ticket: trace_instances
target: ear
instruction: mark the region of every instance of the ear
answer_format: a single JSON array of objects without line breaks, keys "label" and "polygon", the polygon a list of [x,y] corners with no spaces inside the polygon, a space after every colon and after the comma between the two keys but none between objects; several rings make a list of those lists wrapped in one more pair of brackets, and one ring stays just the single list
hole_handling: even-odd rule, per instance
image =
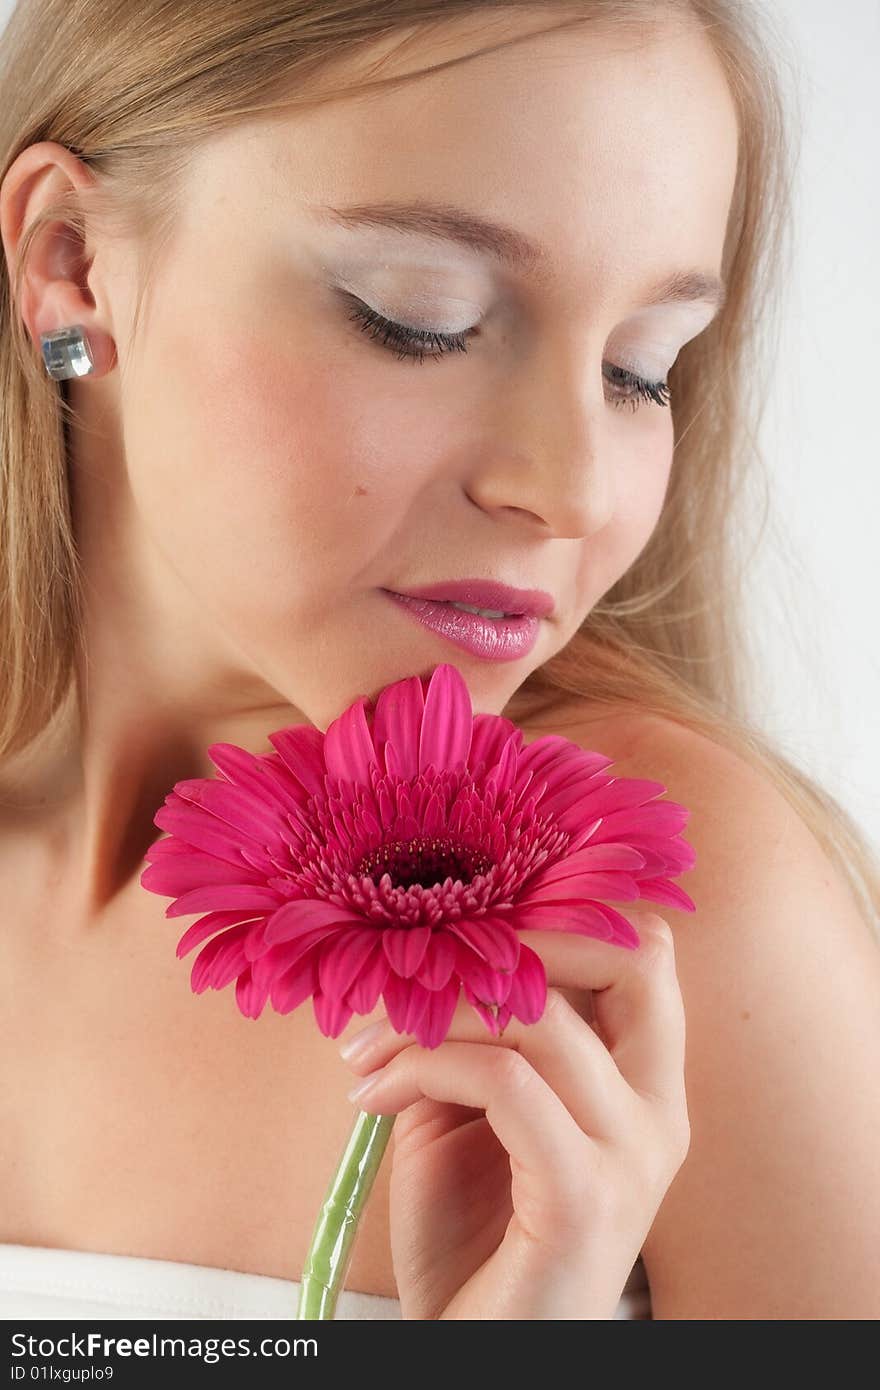
[{"label": "ear", "polygon": [[[60,218],[39,229],[30,248],[17,307],[28,333],[41,354],[40,335],[79,323],[86,331],[95,366],[93,376],[103,375],[115,365],[116,354],[108,305],[97,302],[88,282],[93,258],[89,255],[78,230]],[[95,176],[79,158],[57,142],[44,141],[29,146],[16,157],[0,184],[0,229],[12,287],[23,235],[38,214],[74,189],[86,189],[95,183]]]}]

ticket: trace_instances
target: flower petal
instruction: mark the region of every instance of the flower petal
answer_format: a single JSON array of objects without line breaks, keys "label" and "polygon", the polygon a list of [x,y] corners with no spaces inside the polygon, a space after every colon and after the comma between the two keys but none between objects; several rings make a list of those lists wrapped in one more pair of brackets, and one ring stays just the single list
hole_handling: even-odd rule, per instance
[{"label": "flower petal", "polygon": [[[300,932],[296,937],[284,940],[254,954],[246,941],[245,954],[255,967],[255,979],[262,980],[264,971],[263,964],[265,960],[267,970],[274,970],[276,961],[281,968],[288,968],[323,942],[327,942],[347,928],[338,924],[327,924],[321,927],[311,928]],[[265,943],[265,927],[262,934]]]},{"label": "flower petal", "polygon": [[322,1033],[329,1038],[335,1038],[339,1036],[350,1020],[353,1011],[349,1005],[342,1000],[323,995],[319,991],[313,995],[313,1007],[315,1018]]},{"label": "flower petal", "polygon": [[546,971],[541,957],[524,943],[521,943],[520,960],[516,971],[511,980],[510,988],[505,1002],[507,1009],[523,1023],[528,1024],[534,1023],[542,1016],[546,1004],[547,990]]},{"label": "flower petal", "polygon": [[361,968],[360,972],[350,988],[347,999],[354,1011],[360,1014],[369,1014],[374,1010],[387,980],[391,969],[382,945],[381,936],[377,933],[370,955]]},{"label": "flower petal", "polygon": [[[499,915],[487,913],[472,919],[446,922],[446,929],[468,945],[496,969],[513,970],[517,964],[520,946],[520,939],[512,923]],[[517,906],[517,925],[519,913]]]},{"label": "flower petal", "polygon": [[443,989],[447,984],[456,965],[458,940],[443,929],[433,932],[423,960],[416,974],[417,981],[431,991]]},{"label": "flower petal", "polygon": [[624,916],[605,904],[573,899],[569,901],[556,901],[544,904],[540,902],[528,905],[517,904],[515,909],[517,925],[521,930],[526,929],[571,932],[634,948],[641,943],[634,927]]},{"label": "flower petal", "polygon": [[[287,943],[277,946],[270,947],[255,959],[250,959],[250,967],[255,984],[261,988],[271,986],[272,982],[306,954],[317,943],[311,942],[301,950],[297,949],[292,958],[289,953],[290,948]],[[244,953],[247,957],[247,948]]]},{"label": "flower petal", "polygon": [[[594,811],[594,801],[609,779],[600,773],[592,779],[584,779],[580,774],[569,778],[565,784],[558,786],[553,793],[545,792],[540,803],[540,813],[554,817],[558,827],[575,834],[585,824],[600,819],[602,813]],[[620,829],[614,839],[627,838]],[[633,814],[628,810],[624,814]]]},{"label": "flower petal", "polygon": [[208,856],[238,865],[242,864],[242,849],[247,846],[252,852],[262,850],[262,845],[246,832],[231,826],[170,792],[155,814],[152,822],[171,837],[160,839],[150,846],[145,856],[155,864],[165,861],[174,855],[184,862],[190,857],[198,858],[200,851],[204,852],[202,858]]},{"label": "flower petal", "polygon": [[526,772],[533,772],[535,782],[547,780],[547,795],[552,797],[561,789],[568,786],[575,777],[582,783],[613,764],[613,759],[591,750],[586,750],[560,735],[550,734],[538,738],[529,743],[520,753],[518,761],[518,776],[524,780]]},{"label": "flower petal", "polygon": [[449,663],[441,663],[435,669],[430,679],[425,697],[425,707],[422,721],[419,751],[419,772],[432,765],[439,771],[451,769],[467,762],[471,742],[473,718],[471,699],[467,685],[457,668]]},{"label": "flower petal", "polygon": [[690,896],[676,884],[664,878],[657,878],[649,880],[640,880],[639,885],[641,896],[650,901],[685,911],[693,912],[697,910],[696,905]]},{"label": "flower petal", "polygon": [[516,728],[503,744],[498,759],[495,765],[487,769],[482,785],[484,795],[488,796],[490,787],[494,787],[500,793],[514,786],[518,770],[518,756],[522,741],[522,731]]},{"label": "flower petal", "polygon": [[388,773],[405,781],[413,780],[419,773],[419,746],[425,701],[422,680],[416,675],[387,685],[377,697],[373,723],[373,741],[384,762]]},{"label": "flower petal", "polygon": [[321,950],[319,965],[319,984],[321,992],[328,996],[344,998],[365,963],[371,955],[381,929],[374,927],[345,930],[335,934]]},{"label": "flower petal", "polygon": [[654,836],[667,835],[671,837],[683,830],[690,818],[690,809],[676,803],[665,801],[647,803],[641,807],[620,810],[603,817],[602,825],[593,838],[596,844],[611,839],[634,840],[641,831]]},{"label": "flower petal", "polygon": [[[669,857],[665,851],[666,847],[675,842],[666,840],[660,841],[664,847],[664,853],[657,852],[648,843],[646,837],[638,836],[633,842],[633,847],[638,849],[644,860],[643,867],[639,870],[633,871],[633,877],[640,881],[644,878],[653,878],[663,876],[669,871]],[[601,844],[595,848],[602,848]]]},{"label": "flower petal", "polygon": [[313,993],[317,987],[318,975],[316,956],[312,954],[301,960],[271,980],[269,992],[273,1008],[280,1014],[289,1013]]},{"label": "flower petal", "polygon": [[[685,872],[693,868],[696,862],[696,851],[690,843],[679,836],[663,841],[667,873],[680,873]],[[654,838],[640,835],[638,839],[638,846],[643,853],[650,854],[657,842]]]},{"label": "flower petal", "polygon": [[[220,858],[186,846],[188,852],[158,857],[141,873],[140,885],[155,893],[176,897],[208,884],[231,883],[239,884],[252,883],[265,885],[265,876],[243,864],[238,848],[234,852],[235,862],[230,862],[233,853],[228,845],[226,857]],[[198,838],[199,831],[190,824],[189,829]],[[156,822],[164,814],[159,810]],[[166,829],[172,828],[166,823],[161,828]]]},{"label": "flower petal", "polygon": [[248,883],[232,884],[223,883],[193,890],[184,894],[166,908],[165,916],[169,918],[203,911],[240,909],[242,914],[263,911],[275,912],[282,904],[283,900],[279,894],[270,888]]},{"label": "flower petal", "polygon": [[483,1021],[491,1034],[496,1037],[500,1035],[500,1027],[495,1011],[484,1004],[466,982],[463,982],[463,992],[465,997]]},{"label": "flower petal", "polygon": [[474,772],[481,761],[484,765],[484,772],[497,764],[504,746],[517,729],[516,725],[506,717],[480,713],[473,716],[471,742],[468,763]]},{"label": "flower petal", "polygon": [[[219,911],[204,915],[184,933],[179,940],[176,951],[177,958],[181,958],[207,937],[226,927],[241,924],[243,913],[234,911],[223,912]],[[249,938],[245,937],[245,945]],[[263,920],[258,918],[257,922]]]},{"label": "flower petal", "polygon": [[500,1004],[506,1002],[513,976],[512,972],[503,972],[493,969],[479,956],[460,942],[457,958],[456,971],[462,982],[467,985],[478,999],[485,1004]]},{"label": "flower petal", "polygon": [[365,714],[365,707],[369,702],[365,695],[355,701],[337,718],[328,726],[324,742],[324,757],[327,774],[336,780],[352,782],[365,786],[370,786],[370,766],[381,769]]},{"label": "flower petal", "polygon": [[215,766],[230,781],[259,797],[266,797],[280,800],[285,809],[303,809],[307,804],[307,797],[301,784],[288,776],[282,779],[278,775],[278,766],[285,767],[278,754],[254,754],[233,744],[218,742],[208,746],[207,752]]},{"label": "flower petal", "polygon": [[517,907],[530,905],[535,902],[549,902],[555,899],[569,900],[575,896],[593,899],[609,899],[617,901],[633,901],[641,897],[639,884],[633,877],[625,873],[612,871],[607,873],[587,873],[542,885],[535,889],[529,883],[527,896],[518,899]]},{"label": "flower petal", "polygon": [[556,861],[543,865],[529,878],[524,886],[530,896],[534,895],[534,890],[569,879],[578,877],[582,873],[605,872],[611,870],[635,870],[645,866],[645,855],[628,844],[610,842],[602,845],[589,844],[575,853],[568,853]]},{"label": "flower petal", "polygon": [[243,948],[243,941],[247,928],[239,925],[217,935],[205,946],[194,961],[191,973],[191,990],[196,993],[201,993],[209,987],[221,989],[248,967]]},{"label": "flower petal", "polygon": [[277,752],[254,754],[233,744],[219,742],[209,745],[207,752],[220,773],[219,781],[226,780],[242,788],[256,797],[269,803],[276,803],[283,814],[293,814],[298,821],[307,810],[308,794],[302,784],[292,776]]},{"label": "flower petal", "polygon": [[254,983],[250,966],[239,975],[236,986],[236,1002],[241,1013],[246,1017],[255,1019],[259,1017],[264,1007],[268,997],[268,989],[259,987]]},{"label": "flower petal", "polygon": [[265,935],[268,920],[264,915],[262,918],[251,922],[249,935],[245,938],[244,949],[246,958],[253,963],[270,949],[269,943],[266,942]]},{"label": "flower petal", "polygon": [[694,867],[696,860],[696,852],[693,846],[679,835],[669,837],[651,836],[640,833],[632,837],[632,843],[646,858],[645,868],[637,877],[651,878],[673,876],[687,871]]},{"label": "flower petal", "polygon": [[325,926],[364,926],[365,918],[361,915],[324,899],[307,898],[291,900],[280,906],[266,926],[265,939],[271,944],[293,939],[303,931]]},{"label": "flower petal", "polygon": [[461,991],[460,981],[455,977],[440,989],[430,992],[427,1004],[414,1031],[418,1041],[423,1047],[432,1049],[439,1045],[447,1036]]},{"label": "flower petal", "polygon": [[591,801],[590,814],[606,816],[619,809],[640,806],[664,794],[667,790],[666,785],[658,781],[629,777],[616,777],[595,792],[595,804]]},{"label": "flower petal", "polygon": [[273,745],[288,771],[310,796],[322,796],[324,789],[325,766],[323,753],[325,736],[320,730],[302,725],[282,729],[269,734],[268,741]]},{"label": "flower petal", "polygon": [[408,978],[415,975],[422,963],[431,938],[432,928],[428,926],[409,927],[402,924],[385,928],[382,937],[383,947],[392,969],[401,977]]},{"label": "flower petal", "polygon": [[284,824],[282,807],[272,798],[260,797],[231,783],[217,779],[194,778],[181,780],[174,785],[173,794],[183,802],[200,809],[206,814],[214,817],[223,825],[232,827],[236,833],[245,835],[260,844],[280,848],[284,847],[280,836]]},{"label": "flower petal", "polygon": [[424,989],[411,979],[403,979],[391,970],[388,975],[383,991],[383,996],[389,1020],[396,1032],[415,1034],[422,1016],[427,1008],[432,992]]}]

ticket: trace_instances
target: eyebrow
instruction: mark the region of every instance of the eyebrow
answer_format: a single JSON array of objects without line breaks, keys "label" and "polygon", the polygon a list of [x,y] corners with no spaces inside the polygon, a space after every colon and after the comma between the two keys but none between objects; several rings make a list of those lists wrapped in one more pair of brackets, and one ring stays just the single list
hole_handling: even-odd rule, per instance
[{"label": "eyebrow", "polygon": [[[383,202],[372,204],[355,204],[340,208],[327,205],[313,205],[310,210],[323,220],[348,228],[383,228],[454,242],[480,254],[489,255],[515,269],[532,273],[543,273],[548,262],[548,253],[542,245],[518,230],[453,206],[417,200],[408,202]],[[713,273],[690,270],[673,272],[648,290],[644,301],[647,305],[702,300],[712,302],[720,309],[726,298],[726,288],[723,281]]]}]

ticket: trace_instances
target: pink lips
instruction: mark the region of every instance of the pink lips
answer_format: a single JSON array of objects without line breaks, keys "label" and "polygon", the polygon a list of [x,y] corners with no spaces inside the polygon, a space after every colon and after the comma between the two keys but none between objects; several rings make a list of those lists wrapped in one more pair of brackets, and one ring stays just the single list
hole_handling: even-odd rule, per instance
[{"label": "pink lips", "polygon": [[483,609],[518,616],[523,614],[539,617],[550,617],[555,604],[552,595],[544,591],[519,589],[494,581],[475,578],[446,581],[405,591],[385,591],[402,593],[403,597],[449,602],[453,601]]},{"label": "pink lips", "polygon": [[[537,639],[540,626],[540,617],[533,613],[523,612],[520,616],[497,619],[486,618],[454,608],[450,603],[383,590],[393,602],[409,611],[410,615],[427,628],[437,633],[455,645],[485,660],[502,661],[521,659],[531,651]],[[494,604],[486,601],[485,590],[488,586],[483,586],[482,601],[451,595],[456,601],[490,609]],[[495,611],[503,611],[503,603],[495,602]],[[454,586],[443,585],[445,594]],[[507,596],[518,591],[505,590]],[[506,596],[503,602],[511,602]]]}]

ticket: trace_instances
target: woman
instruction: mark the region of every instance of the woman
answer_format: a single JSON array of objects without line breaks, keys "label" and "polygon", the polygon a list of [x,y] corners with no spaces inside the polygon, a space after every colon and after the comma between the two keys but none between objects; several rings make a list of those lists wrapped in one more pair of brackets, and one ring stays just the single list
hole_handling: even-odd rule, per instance
[{"label": "woman", "polygon": [[[4,1027],[2,1228],[7,1308],[57,1317],[51,1287],[64,1283],[69,1314],[105,1306],[117,1278],[119,1316],[267,1316],[291,1309],[316,1210],[352,1119],[344,1064],[304,1010],[248,1027],[220,991],[192,1005],[159,905],[138,883],[159,803],[176,780],[213,774],[205,749],[220,740],[259,750],[270,730],[307,721],[323,730],[356,695],[451,658],[467,678],[475,709],[508,714],[531,735],[555,729],[615,757],[620,775],[658,776],[692,811],[696,916],[632,912],[645,942],[639,953],[524,932],[546,963],[552,999],[540,1023],[492,1041],[462,1007],[444,1044],[428,1054],[382,1022],[349,1068],[387,1073],[357,1106],[402,1114],[360,1232],[339,1316],[429,1318],[876,1317],[877,1138],[859,1080],[879,1059],[876,867],[858,831],[826,795],[764,743],[742,714],[730,557],[751,328],[781,236],[784,138],[770,64],[748,8],[722,0],[659,4],[364,3],[159,5],[79,6],[24,0],[4,36],[3,369],[3,795],[4,977],[15,984]],[[523,597],[449,586],[474,577],[548,595],[532,646],[496,642],[495,616],[454,619],[406,601],[426,585],[492,612]],[[856,1223],[847,1194],[859,1188],[866,1206]]]}]

